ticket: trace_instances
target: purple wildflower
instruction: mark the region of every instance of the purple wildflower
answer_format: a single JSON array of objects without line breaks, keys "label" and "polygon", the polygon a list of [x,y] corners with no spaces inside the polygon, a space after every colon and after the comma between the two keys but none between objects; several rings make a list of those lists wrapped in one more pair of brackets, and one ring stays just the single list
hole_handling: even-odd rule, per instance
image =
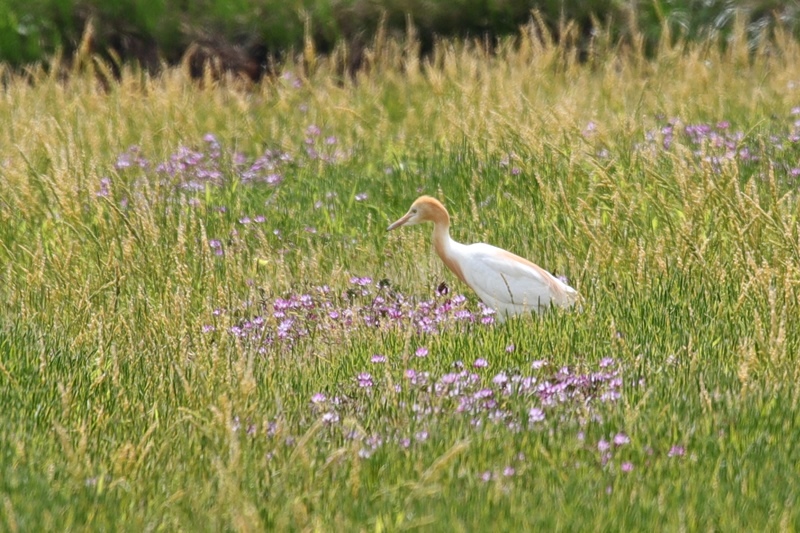
[{"label": "purple wildflower", "polygon": [[312,394],[311,401],[313,404],[317,404],[325,402],[327,400],[326,396],[322,393],[317,392],[319,393]]},{"label": "purple wildflower", "polygon": [[100,189],[94,194],[98,197],[107,197],[110,195],[110,191],[111,181],[109,177],[105,177],[100,180]]},{"label": "purple wildflower", "polygon": [[685,455],[685,449],[683,446],[679,445],[675,445],[673,446],[672,446],[668,453],[668,457],[680,457]]},{"label": "purple wildflower", "polygon": [[500,372],[492,380],[494,384],[499,385],[503,385],[507,383],[508,381],[508,377],[505,372]]},{"label": "purple wildflower", "polygon": [[477,399],[485,399],[490,398],[494,396],[494,392],[493,390],[488,388],[485,388],[478,391],[474,394],[474,398]]},{"label": "purple wildflower", "polygon": [[333,424],[338,422],[340,418],[338,414],[334,411],[330,411],[323,414],[321,418],[323,423],[329,424]]},{"label": "purple wildflower", "polygon": [[541,422],[545,420],[545,415],[542,409],[536,407],[532,407],[529,411],[529,422],[534,423]]}]

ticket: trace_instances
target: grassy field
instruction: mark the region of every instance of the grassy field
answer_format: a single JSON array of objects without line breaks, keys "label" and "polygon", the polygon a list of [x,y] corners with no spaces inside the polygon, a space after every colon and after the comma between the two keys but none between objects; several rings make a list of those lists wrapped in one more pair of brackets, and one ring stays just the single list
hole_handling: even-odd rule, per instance
[{"label": "grassy field", "polygon": [[[753,53],[740,33],[723,53],[717,43],[663,46],[653,59],[597,39],[585,62],[529,29],[519,45],[489,56],[471,45],[440,43],[429,62],[417,62],[414,42],[380,41],[369,50],[368,67],[351,80],[338,77],[340,57],[306,57],[306,67],[288,64],[280,77],[254,87],[231,80],[193,82],[179,68],[155,77],[127,67],[119,82],[101,83],[106,69],[85,63],[67,78],[32,69],[26,78],[8,75],[0,96],[0,299],[0,530],[260,530],[368,531],[427,530],[794,530],[800,524],[799,477],[800,283],[800,46],[782,35]],[[422,192],[442,198],[454,216],[453,237],[463,242],[485,241],[514,251],[565,277],[583,294],[583,311],[555,311],[500,323],[445,269],[430,249],[430,227],[384,231]]]}]

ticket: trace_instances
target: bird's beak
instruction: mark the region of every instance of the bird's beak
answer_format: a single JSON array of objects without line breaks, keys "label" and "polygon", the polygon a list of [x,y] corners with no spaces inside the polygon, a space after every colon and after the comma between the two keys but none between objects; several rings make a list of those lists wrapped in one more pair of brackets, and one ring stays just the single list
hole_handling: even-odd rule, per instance
[{"label": "bird's beak", "polygon": [[409,212],[401,218],[396,221],[388,226],[387,231],[391,231],[405,224],[411,217],[412,216],[410,212]]}]

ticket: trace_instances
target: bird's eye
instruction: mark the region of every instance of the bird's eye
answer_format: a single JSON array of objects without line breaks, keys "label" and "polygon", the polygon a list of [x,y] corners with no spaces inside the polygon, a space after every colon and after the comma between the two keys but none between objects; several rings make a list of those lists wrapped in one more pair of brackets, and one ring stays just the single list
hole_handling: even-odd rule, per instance
[{"label": "bird's eye", "polygon": [[413,214],[416,214],[417,213],[417,209],[415,208],[411,210],[412,215]]}]

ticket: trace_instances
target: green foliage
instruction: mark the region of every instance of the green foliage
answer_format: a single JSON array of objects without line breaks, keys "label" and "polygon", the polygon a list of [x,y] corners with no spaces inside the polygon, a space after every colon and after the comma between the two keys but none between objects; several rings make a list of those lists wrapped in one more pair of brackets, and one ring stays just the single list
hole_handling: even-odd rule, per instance
[{"label": "green foliage", "polygon": [[551,33],[566,43],[579,43],[583,52],[598,31],[608,31],[611,40],[644,46],[652,54],[664,37],[697,40],[713,38],[723,42],[734,34],[739,23],[746,29],[746,37],[752,49],[764,43],[776,27],[798,36],[798,3],[757,0],[745,2],[700,0],[633,2],[611,0],[575,1],[553,0],[535,2],[527,0],[433,2],[426,0],[392,0],[378,3],[367,0],[346,0],[335,2],[316,0],[294,0],[286,2],[242,0],[206,0],[187,2],[160,0],[123,0],[116,2],[92,0],[9,0],[0,7],[0,61],[19,66],[45,60],[61,49],[69,56],[78,49],[84,31],[91,29],[93,51],[107,59],[119,58],[155,67],[159,58],[176,64],[192,43],[205,43],[224,61],[232,50],[241,49],[256,64],[296,54],[310,42],[322,53],[331,53],[343,42],[357,57],[366,43],[381,35],[403,36],[411,27],[419,39],[422,52],[430,51],[437,38],[472,38],[491,47],[517,35],[520,28],[534,18],[541,20]]},{"label": "green foliage", "polygon": [[39,61],[52,54],[61,46],[71,47],[70,39],[74,33],[73,22],[70,18],[75,5],[69,0],[40,0],[30,1],[10,0],[0,4],[0,61],[14,65],[22,65]]},{"label": "green foliage", "polygon": [[[519,44],[490,54],[473,42],[441,41],[421,63],[406,54],[420,43],[378,38],[366,48],[370,69],[343,80],[339,57],[319,58],[314,66],[289,62],[275,78],[255,87],[224,79],[196,84],[179,68],[152,77],[124,65],[115,84],[103,62],[87,63],[63,80],[52,70],[32,67],[25,77],[8,74],[0,96],[0,158],[4,188],[0,203],[0,496],[2,529],[337,530],[375,529],[621,530],[664,529],[789,530],[800,520],[797,497],[800,284],[798,92],[800,57],[796,40],[778,35],[768,49],[750,51],[741,26],[728,46],[664,42],[652,59],[641,50],[616,48],[608,34],[599,35],[584,63],[575,60],[580,50],[550,42],[537,25],[520,32]],[[582,308],[486,324],[475,295],[452,276],[430,250],[429,227],[384,231],[421,192],[442,198],[453,216],[452,236],[462,242],[490,241],[568,277],[583,296]],[[446,320],[412,321],[430,305]],[[443,280],[450,293],[435,294]]]}]

